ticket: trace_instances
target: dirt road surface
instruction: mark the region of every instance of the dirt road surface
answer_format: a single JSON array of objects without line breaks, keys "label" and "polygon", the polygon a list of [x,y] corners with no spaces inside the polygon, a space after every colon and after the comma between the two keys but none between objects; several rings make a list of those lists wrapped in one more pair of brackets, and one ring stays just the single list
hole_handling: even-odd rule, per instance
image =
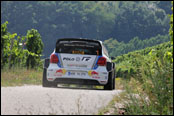
[{"label": "dirt road surface", "polygon": [[77,114],[75,115],[82,114],[80,115],[89,114],[96,114],[100,108],[102,108],[108,104],[112,99],[114,95],[118,95],[118,94],[123,91],[119,90],[109,91],[102,90],[82,89],[74,88],[76,89],[70,88],[43,88],[42,86],[38,86],[26,85],[27,86],[15,87],[1,87],[1,115],[5,115],[9,114],[14,115],[40,115],[44,114],[57,115],[55,114],[62,115],[70,115]]}]

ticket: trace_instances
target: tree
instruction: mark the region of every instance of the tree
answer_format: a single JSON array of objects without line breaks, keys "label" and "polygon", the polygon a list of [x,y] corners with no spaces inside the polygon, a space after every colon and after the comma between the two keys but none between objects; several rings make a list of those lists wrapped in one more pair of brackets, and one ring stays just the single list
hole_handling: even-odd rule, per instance
[{"label": "tree", "polygon": [[43,43],[40,35],[37,30],[33,29],[29,30],[28,30],[26,37],[27,39],[26,43],[26,47],[29,52],[33,53],[35,54],[29,54],[27,58],[27,68],[31,68],[29,67],[33,68],[39,65],[40,63],[39,64],[40,60],[40,57],[42,53],[43,49]]},{"label": "tree", "polygon": [[1,24],[1,69],[4,65],[4,64],[8,62],[6,55],[6,52],[10,45],[9,44],[10,41],[8,36],[7,27],[8,22],[6,21],[5,23]]},{"label": "tree", "polygon": [[[173,45],[173,13],[172,14],[170,18],[170,26],[169,33],[171,37],[171,42]],[[172,11],[173,12],[173,6],[172,7],[171,9]],[[173,5],[173,0],[172,2],[172,6]]]},{"label": "tree", "polygon": [[164,34],[168,33],[169,25],[169,17],[165,14],[169,14],[170,6],[172,5],[169,5],[170,1],[161,1],[155,2],[147,1],[143,2],[127,1],[108,1],[110,2],[102,1],[95,2],[93,1],[56,1],[51,2],[45,1],[3,1],[1,5],[1,13],[2,15],[1,22],[9,21],[8,28],[9,32],[14,33],[15,31],[19,35],[24,35],[27,30],[34,28],[38,30],[42,36],[43,43],[46,43],[43,51],[45,56],[49,56],[52,51],[51,50],[55,44],[54,42],[59,38],[74,37],[89,38],[94,39],[98,39],[103,41],[112,38],[117,39],[118,42],[124,41],[125,43],[129,42],[132,38],[137,37],[142,40],[156,36],[158,34],[164,35]]}]

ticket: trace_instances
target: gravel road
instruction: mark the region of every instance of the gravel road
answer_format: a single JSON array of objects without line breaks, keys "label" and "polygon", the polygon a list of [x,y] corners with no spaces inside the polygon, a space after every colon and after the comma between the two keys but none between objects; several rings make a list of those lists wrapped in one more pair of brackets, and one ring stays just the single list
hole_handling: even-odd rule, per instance
[{"label": "gravel road", "polygon": [[100,108],[102,108],[105,106],[112,100],[113,96],[118,94],[122,91],[120,90],[109,91],[99,90],[71,88],[64,88],[60,87],[56,88],[44,88],[41,86],[25,85],[27,86],[15,87],[1,87],[1,115],[8,115],[6,114],[13,115],[21,115],[19,114],[26,115],[35,115],[48,114],[52,115],[57,114],[61,115],[82,114],[80,115],[89,114],[96,114]]}]

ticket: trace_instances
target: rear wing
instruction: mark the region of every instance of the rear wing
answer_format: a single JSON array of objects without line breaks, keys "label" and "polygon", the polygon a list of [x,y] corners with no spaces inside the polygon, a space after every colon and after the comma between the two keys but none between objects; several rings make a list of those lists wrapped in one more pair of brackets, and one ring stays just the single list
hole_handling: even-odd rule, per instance
[{"label": "rear wing", "polygon": [[57,40],[56,45],[61,41],[81,41],[94,42],[99,43],[101,46],[101,42],[98,40],[91,39],[77,38],[61,38]]}]

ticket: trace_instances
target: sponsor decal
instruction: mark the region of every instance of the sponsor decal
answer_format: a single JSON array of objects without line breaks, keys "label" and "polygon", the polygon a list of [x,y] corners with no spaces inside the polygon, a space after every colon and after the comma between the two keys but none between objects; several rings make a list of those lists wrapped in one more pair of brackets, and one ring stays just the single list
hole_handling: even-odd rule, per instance
[{"label": "sponsor decal", "polygon": [[106,75],[107,73],[108,72],[104,72],[102,73]]},{"label": "sponsor decal", "polygon": [[65,69],[59,69],[58,71],[57,69],[54,75],[55,76],[61,76],[65,75],[66,71]]},{"label": "sponsor decal", "polygon": [[78,74],[76,75],[81,76],[81,73],[79,72],[76,73]]},{"label": "sponsor decal", "polygon": [[84,57],[83,56],[82,61],[88,61],[92,58],[90,57]]},{"label": "sponsor decal", "polygon": [[81,73],[81,76],[86,76],[86,73]]},{"label": "sponsor decal", "polygon": [[87,67],[87,65],[78,65],[78,67]]},{"label": "sponsor decal", "polygon": [[67,66],[72,67],[87,67],[87,65],[83,65],[82,63],[82,65],[74,64],[67,64]]},{"label": "sponsor decal", "polygon": [[72,58],[64,57],[63,60],[70,61],[74,61],[75,59],[76,58]]},{"label": "sponsor decal", "polygon": [[109,77],[105,76],[105,80],[106,79]]},{"label": "sponsor decal", "polygon": [[80,57],[76,57],[76,61],[80,61]]},{"label": "sponsor decal", "polygon": [[69,77],[71,74],[71,76],[75,75],[75,72],[68,72]]},{"label": "sponsor decal", "polygon": [[86,72],[79,72],[69,71],[68,74],[70,76],[76,76],[74,75],[79,76],[86,76]]},{"label": "sponsor decal", "polygon": [[73,64],[67,64],[67,66],[72,67],[76,65]]},{"label": "sponsor decal", "polygon": [[91,69],[89,72],[88,70],[88,75],[91,76],[91,71],[92,73]]},{"label": "sponsor decal", "polygon": [[99,76],[99,73],[95,71],[89,71],[88,74],[90,76],[93,78],[97,79],[101,78]]},{"label": "sponsor decal", "polygon": [[90,57],[83,57],[81,60],[80,57],[72,58],[67,57],[63,57],[63,60],[70,61],[88,61],[92,58]]}]

